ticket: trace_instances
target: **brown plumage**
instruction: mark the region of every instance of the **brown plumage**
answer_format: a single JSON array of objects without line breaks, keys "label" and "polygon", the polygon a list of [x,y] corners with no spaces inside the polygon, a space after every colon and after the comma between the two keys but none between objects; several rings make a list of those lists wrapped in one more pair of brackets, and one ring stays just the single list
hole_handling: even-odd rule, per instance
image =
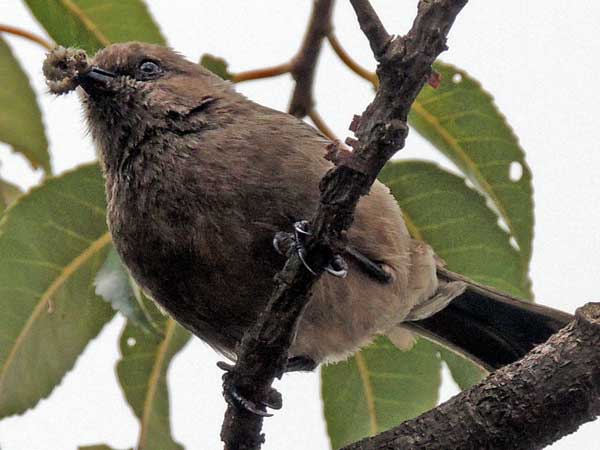
[{"label": "brown plumage", "polygon": [[[115,246],[137,283],[181,324],[224,354],[234,357],[241,335],[256,319],[272,289],[272,277],[286,260],[271,245],[276,231],[292,231],[293,222],[311,217],[318,203],[318,182],[332,165],[324,158],[328,141],[314,128],[291,116],[254,103],[234,91],[231,85],[167,48],[139,43],[115,44],[99,52],[91,62],[95,69],[80,76],[87,119],[99,152],[106,183],[109,226]],[[380,265],[391,278],[386,282],[376,280],[350,255],[345,255],[350,269],[345,280],[325,274],[316,285],[289,356],[306,356],[317,363],[345,358],[383,332],[398,338],[398,325],[407,320],[420,320],[432,315],[465,290],[471,283],[451,276],[438,279],[435,255],[426,244],[410,239],[400,209],[387,188],[376,181],[369,195],[360,200],[354,223],[348,234],[348,246]]]}]

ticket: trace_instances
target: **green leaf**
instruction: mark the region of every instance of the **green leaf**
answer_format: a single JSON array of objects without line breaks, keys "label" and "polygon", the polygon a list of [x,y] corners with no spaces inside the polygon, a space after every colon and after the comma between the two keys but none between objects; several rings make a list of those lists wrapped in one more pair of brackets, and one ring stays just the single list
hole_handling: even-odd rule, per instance
[{"label": "green leaf", "polygon": [[321,372],[324,412],[332,448],[337,448],[366,436],[376,434],[415,416],[435,406],[437,402],[440,383],[440,360],[436,355],[437,349],[435,345],[424,339],[418,341],[411,352],[401,352],[386,338],[380,337],[375,343],[362,350],[348,361],[323,367]]},{"label": "green leaf", "polygon": [[380,180],[389,187],[402,209],[405,221],[413,237],[425,241],[431,245],[437,254],[445,260],[449,268],[483,284],[491,286],[522,298],[530,298],[528,279],[519,254],[509,243],[509,235],[498,226],[496,214],[487,207],[484,197],[476,191],[467,187],[463,179],[444,170],[435,164],[416,161],[389,162],[380,174]]},{"label": "green leaf", "polygon": [[165,40],[143,1],[139,0],[24,0],[36,18],[57,43],[64,46],[81,48],[92,54],[101,48],[117,42],[138,41],[161,44],[165,44]]},{"label": "green leaf", "polygon": [[[412,126],[416,130],[455,163],[476,187],[490,199],[509,229],[521,251],[520,255],[523,262],[521,269],[524,275],[528,273],[533,233],[533,207],[531,173],[524,159],[524,153],[505,118],[498,110],[491,96],[467,73],[448,64],[436,63],[433,68],[442,75],[441,85],[436,89],[426,86],[415,101],[409,118]],[[517,181],[512,181],[508,174],[512,163],[521,167],[522,175]]]},{"label": "green leaf", "polygon": [[0,417],[21,413],[32,407],[41,399],[47,396],[73,366],[77,358],[89,342],[114,315],[111,306],[95,296],[93,282],[95,273],[104,261],[111,242],[106,226],[104,185],[97,164],[82,167],[59,177],[50,179],[19,199],[4,215],[0,221],[0,373]]},{"label": "green leaf", "polygon": [[439,346],[439,350],[441,357],[446,363],[451,373],[454,380],[462,390],[468,389],[473,385],[479,382],[487,376],[487,372],[472,362],[448,349]]},{"label": "green leaf", "polygon": [[232,79],[232,74],[228,70],[228,63],[222,58],[218,57],[208,54],[204,54],[200,60],[200,64],[204,67],[217,75],[223,79],[228,80]]},{"label": "green leaf", "polygon": [[[465,185],[464,179],[450,173],[431,163],[413,161],[389,162],[380,174],[380,180],[389,187],[402,209],[405,221],[413,237],[428,242],[447,263],[450,269],[482,283],[505,291],[522,298],[530,298],[528,278],[522,267],[524,263],[517,252],[509,243],[509,235],[498,226],[496,214],[487,207],[483,196]],[[442,347],[437,347],[455,379],[462,389],[480,380],[486,373],[471,362]]]},{"label": "green leaf", "polygon": [[[448,264],[449,268],[478,281],[522,297],[529,296],[527,278],[520,255],[509,243],[509,235],[498,226],[498,216],[486,206],[486,199],[476,191],[467,187],[464,179],[445,171],[435,164],[415,161],[407,162],[389,162],[380,175],[381,181],[388,185],[402,208],[407,226],[414,237],[428,242]],[[439,384],[441,356],[445,359],[454,377],[461,386],[465,387],[479,378],[482,374],[467,361],[422,338],[411,352],[403,353],[382,337],[375,347],[368,347],[347,362],[326,367],[322,370],[323,398],[328,431],[334,448],[386,429],[435,406]]]},{"label": "green leaf", "polygon": [[4,40],[0,38],[0,86],[0,141],[7,143],[17,152],[22,154],[34,168],[42,167],[48,173],[52,172],[47,141],[41,115],[35,94],[32,89],[27,76],[12,53],[9,47]]},{"label": "green leaf", "polygon": [[[117,365],[117,372],[119,380],[126,398],[140,422],[140,432],[138,441],[137,450],[161,450],[184,449],[181,445],[175,442],[171,436],[168,391],[166,379],[167,370],[172,359],[183,347],[190,338],[190,334],[182,328],[172,319],[162,318],[161,322],[164,338],[144,333],[140,328],[128,322],[121,335],[120,346],[122,356]],[[158,321],[159,317],[155,315],[154,319]]]},{"label": "green leaf", "polygon": [[100,296],[112,305],[113,309],[121,313],[129,320],[140,327],[145,331],[151,333],[160,333],[150,317],[148,312],[141,299],[141,293],[120,260],[119,256],[114,248],[112,248],[105,262],[95,277],[96,294]]},{"label": "green leaf", "polygon": [[0,179],[0,214],[18,198],[22,193],[19,187],[9,182]]}]

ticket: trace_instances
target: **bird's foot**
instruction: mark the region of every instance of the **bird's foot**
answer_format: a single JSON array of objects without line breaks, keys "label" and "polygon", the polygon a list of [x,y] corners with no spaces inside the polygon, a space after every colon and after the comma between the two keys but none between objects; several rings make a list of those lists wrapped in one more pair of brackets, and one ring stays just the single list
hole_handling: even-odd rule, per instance
[{"label": "bird's foot", "polygon": [[[275,234],[273,241],[273,245],[276,251],[281,254],[287,256],[292,249],[296,252],[302,263],[308,271],[315,275],[317,274],[309,265],[306,261],[306,252],[305,243],[306,237],[311,235],[309,222],[305,220],[294,222],[294,233],[279,232]],[[348,266],[342,255],[334,255],[330,263],[323,270],[336,277],[345,278],[348,272]]]},{"label": "bird's foot", "polygon": [[218,367],[225,371],[223,375],[223,394],[225,399],[228,404],[238,409],[247,411],[253,414],[263,417],[270,417],[273,415],[267,412],[267,408],[276,409],[281,409],[282,405],[282,398],[280,393],[271,387],[264,400],[257,401],[250,400],[246,395],[242,394],[240,389],[235,382],[235,366],[221,361],[217,363]]}]

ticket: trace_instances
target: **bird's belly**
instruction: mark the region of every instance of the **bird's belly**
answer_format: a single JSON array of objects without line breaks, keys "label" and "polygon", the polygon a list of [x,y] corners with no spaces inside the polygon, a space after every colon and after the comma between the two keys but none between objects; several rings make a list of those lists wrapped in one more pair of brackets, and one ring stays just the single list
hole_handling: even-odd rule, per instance
[{"label": "bird's belly", "polygon": [[348,276],[344,279],[334,278],[327,274],[322,276],[313,290],[313,296],[300,321],[295,341],[290,349],[291,356],[308,355],[317,363],[343,360],[370,342],[379,334],[386,334],[407,315],[412,305],[406,298],[406,282],[395,268],[388,267],[392,278],[389,283],[381,283],[364,274],[352,261],[348,261],[350,266]]},{"label": "bird's belly", "polygon": [[[271,244],[273,231],[252,227],[252,221],[221,216],[204,217],[197,215],[173,223],[164,207],[146,208],[121,206],[112,214],[109,206],[109,223],[116,247],[135,280],[166,310],[180,323],[210,345],[227,354],[232,354],[245,331],[253,324],[265,305],[273,288],[273,274],[283,266],[284,258],[276,254]],[[303,354],[318,362],[343,358],[369,342],[376,334],[384,332],[404,318],[412,306],[404,293],[408,283],[406,268],[397,272],[394,282],[388,285],[377,282],[362,273],[358,267],[352,267],[348,279],[340,280],[324,274],[313,291],[313,298],[300,322],[296,339],[290,351],[292,356]],[[398,249],[397,268],[402,266],[403,249]]]},{"label": "bird's belly", "polygon": [[[170,239],[152,224],[140,229],[124,229],[114,222],[111,226],[116,248],[135,279],[145,291],[183,326],[218,350],[226,354],[233,354],[246,329],[253,324],[267,301],[273,287],[272,276],[279,267],[276,262],[258,261],[256,254],[245,255],[237,244],[237,257],[221,250],[221,258],[212,253],[207,259],[199,242],[186,242],[183,238]],[[300,322],[296,339],[291,349],[291,355],[307,355],[317,362],[342,359],[372,340],[375,335],[386,331],[393,323],[397,323],[408,313],[409,305],[402,305],[400,292],[403,288],[395,284],[382,285],[361,273],[359,267],[353,267],[347,279],[343,280],[324,275],[313,291],[313,298]],[[371,292],[369,300],[360,295],[366,288]],[[263,253],[270,251],[270,246],[263,249]]]},{"label": "bird's belly", "polygon": [[[109,215],[109,224],[115,246],[123,261],[140,287],[183,326],[218,350],[226,354],[232,354],[245,329],[254,322],[270,291],[272,271],[267,268],[250,274],[246,260],[251,257],[237,253],[238,262],[232,261],[232,256],[226,251],[212,251],[208,243],[217,240],[218,236],[208,235],[201,239],[185,225],[181,230],[172,229],[167,232],[154,215],[154,220],[148,218],[117,217]],[[128,214],[133,214],[136,209],[131,207]]]}]

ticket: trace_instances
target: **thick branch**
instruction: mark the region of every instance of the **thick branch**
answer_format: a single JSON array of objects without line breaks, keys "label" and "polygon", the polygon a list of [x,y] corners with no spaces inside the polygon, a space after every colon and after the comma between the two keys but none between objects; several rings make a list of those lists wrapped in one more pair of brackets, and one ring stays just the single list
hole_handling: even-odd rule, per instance
[{"label": "thick branch", "polygon": [[564,436],[575,431],[581,424],[592,420],[600,414],[600,303],[590,303],[576,311],[576,320],[553,336],[545,343],[537,347],[522,359],[495,372],[482,382],[434,409],[416,418],[378,435],[347,446],[343,450],[384,450],[400,449],[443,450],[447,449],[466,450],[492,449],[497,450],[530,450],[541,449]]},{"label": "thick branch", "polygon": [[[312,222],[313,237],[307,242],[307,263],[314,268],[324,267],[334,252],[338,254],[343,244],[343,233],[352,225],[355,206],[362,195],[366,195],[382,167],[395,152],[403,147],[407,130],[406,119],[411,105],[431,71],[431,65],[439,53],[445,49],[446,36],[456,16],[467,0],[421,0],[417,17],[407,37],[391,40],[378,58],[381,83],[374,102],[368,107],[358,125],[356,133],[359,139],[354,145],[354,152],[326,174],[320,185],[321,195],[319,208]],[[257,323],[242,339],[235,369],[225,375],[224,387],[235,386],[237,391],[250,400],[257,401],[266,398],[273,379],[282,375],[287,359],[287,352],[293,339],[298,321],[308,302],[311,288],[318,278],[305,269],[296,255],[292,255],[281,272],[276,275],[275,287],[266,309],[261,315]],[[264,438],[261,434],[262,418],[229,405],[226,413],[221,435],[227,450],[248,449],[259,449]],[[359,21],[368,28],[372,15],[363,16],[364,2],[354,1]]]},{"label": "thick branch", "polygon": [[318,58],[322,45],[323,40],[327,35],[331,27],[331,17],[334,0],[315,0],[312,11],[310,20],[302,45],[298,53],[294,58],[292,62],[291,74],[296,82],[288,111],[293,115],[297,117],[302,118],[309,114],[313,107],[313,86],[315,70]]}]

